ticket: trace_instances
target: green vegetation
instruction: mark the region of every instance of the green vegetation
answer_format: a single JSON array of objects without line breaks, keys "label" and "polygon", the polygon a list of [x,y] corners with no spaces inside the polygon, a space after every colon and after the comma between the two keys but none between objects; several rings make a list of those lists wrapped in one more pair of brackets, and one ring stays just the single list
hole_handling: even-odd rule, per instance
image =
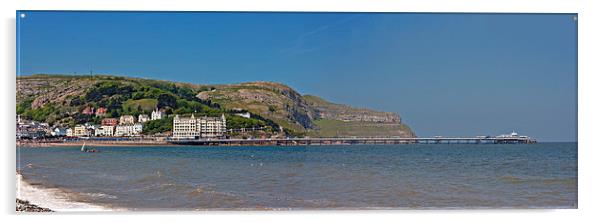
[{"label": "green vegetation", "polygon": [[31,108],[31,103],[32,103],[34,99],[32,98],[28,99],[27,99],[18,104],[17,105],[16,110],[17,114],[24,114],[27,110]]},{"label": "green vegetation", "polygon": [[223,109],[212,107],[202,102],[196,100],[178,99],[176,102],[176,106],[174,107],[178,108],[174,111],[174,114],[191,114],[193,113],[201,115],[212,116],[218,116],[225,112]]},{"label": "green vegetation", "polygon": [[149,121],[144,123],[143,130],[143,134],[147,134],[150,135],[154,134],[167,132],[172,131],[172,129],[173,117],[169,117],[161,119]]},{"label": "green vegetation", "polygon": [[[108,113],[107,117],[117,117],[128,114],[135,115],[152,112],[156,107],[178,114],[197,112],[206,115],[214,116],[222,112],[218,105],[209,101],[204,101],[195,97],[197,91],[184,85],[177,87],[174,83],[158,81],[137,79],[126,79],[117,77],[99,76],[94,76],[95,84],[87,88],[84,95],[66,97],[66,105],[61,105],[62,110],[57,109],[50,103],[42,107],[35,109],[30,108],[34,98],[24,100],[17,105],[17,114],[21,114],[24,118],[29,118],[40,121],[48,121],[44,118],[54,113],[56,117],[68,116],[64,113],[69,110],[76,114],[80,113],[86,107],[93,107],[97,109],[101,107],[108,109]],[[91,117],[79,116],[74,118],[76,122],[90,121],[97,122]],[[55,77],[48,75],[36,75],[35,78],[50,77]],[[58,76],[61,78],[67,78],[70,76]]]},{"label": "green vegetation", "polygon": [[267,125],[265,122],[257,119],[251,119],[238,116],[234,115],[228,115],[226,118],[226,125],[231,129],[253,128],[259,128]]},{"label": "green vegetation", "polygon": [[[49,79],[58,80],[62,83],[68,83],[85,81],[91,84],[86,84],[82,94],[75,94],[67,95],[59,102],[51,101],[36,109],[32,109],[32,103],[37,95],[20,101],[17,105],[16,112],[24,118],[39,121],[70,126],[77,124],[89,123],[100,124],[102,119],[109,117],[117,118],[123,115],[130,115],[149,114],[156,108],[164,110],[167,115],[176,114],[189,114],[193,113],[197,116],[219,116],[223,113],[227,115],[228,128],[257,128],[268,126],[270,131],[279,129],[275,123],[256,115],[248,119],[233,114],[240,111],[234,111],[223,108],[218,104],[209,100],[203,100],[196,97],[199,91],[210,91],[216,88],[209,86],[194,87],[196,86],[163,81],[107,76],[96,76],[84,78],[80,76],[56,75],[34,75],[23,78],[41,80],[45,83]],[[143,132],[146,134],[153,134],[171,131],[172,127],[172,116],[164,119],[145,122]],[[102,117],[91,115],[81,114],[86,107],[92,107],[96,109],[103,107],[107,109],[107,113]],[[40,92],[51,92],[55,84],[44,84],[44,88],[49,87]]]},{"label": "green vegetation", "polygon": [[25,109],[21,108],[23,111],[23,116],[26,117],[33,119],[31,120],[40,121],[47,121],[46,119],[52,114],[59,110],[54,106],[55,105],[49,104],[37,109]]},{"label": "green vegetation", "polygon": [[140,99],[136,100],[130,99],[126,101],[122,104],[122,110],[128,113],[130,113],[136,115],[145,113],[146,114],[150,113],[157,107],[158,101],[157,99],[147,98],[145,99]]}]

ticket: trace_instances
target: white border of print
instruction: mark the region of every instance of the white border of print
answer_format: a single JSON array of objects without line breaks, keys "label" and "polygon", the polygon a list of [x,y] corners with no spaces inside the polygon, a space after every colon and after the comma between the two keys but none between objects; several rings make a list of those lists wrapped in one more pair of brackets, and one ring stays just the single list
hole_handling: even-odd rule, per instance
[{"label": "white border of print", "polygon": [[[95,0],[91,1],[71,0],[37,1],[25,0],[13,1],[2,1],[0,9],[2,13],[2,46],[1,61],[4,71],[1,82],[1,103],[4,109],[0,109],[3,124],[0,130],[3,156],[1,185],[2,199],[0,206],[6,222],[116,222],[190,222],[194,221],[245,222],[314,222],[318,221],[375,222],[390,222],[403,220],[410,222],[555,222],[593,221],[601,218],[599,208],[601,181],[598,172],[602,167],[598,160],[602,146],[596,137],[601,126],[600,117],[602,113],[599,97],[602,93],[600,89],[600,42],[601,36],[598,22],[602,21],[600,9],[595,6],[596,1],[552,0],[441,0],[401,1],[347,0],[343,1],[327,0],[298,0],[294,1],[272,0],[260,0],[256,1],[240,0],[205,1],[181,0],[164,1],[156,0]],[[129,10],[206,11],[334,11],[397,12],[480,12],[579,13],[579,80],[578,84],[579,144],[579,210],[479,210],[457,211],[453,210],[441,211],[291,211],[249,212],[183,212],[92,214],[55,214],[51,216],[36,214],[14,214],[15,179],[15,142],[14,138],[15,78],[15,10]]]}]

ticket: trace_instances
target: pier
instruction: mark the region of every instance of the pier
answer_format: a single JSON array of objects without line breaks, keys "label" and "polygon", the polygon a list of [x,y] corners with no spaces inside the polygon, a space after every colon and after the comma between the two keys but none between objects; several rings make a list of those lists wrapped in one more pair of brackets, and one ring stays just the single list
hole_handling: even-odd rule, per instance
[{"label": "pier", "polygon": [[166,141],[169,143],[183,145],[213,145],[217,146],[222,145],[231,146],[254,145],[271,145],[284,146],[307,145],[340,145],[383,144],[531,144],[536,143],[536,140],[526,137],[437,137],[415,138],[397,138],[393,137],[365,138],[342,137],[344,138],[307,138],[257,139],[192,139],[188,140],[180,139],[170,139]]}]

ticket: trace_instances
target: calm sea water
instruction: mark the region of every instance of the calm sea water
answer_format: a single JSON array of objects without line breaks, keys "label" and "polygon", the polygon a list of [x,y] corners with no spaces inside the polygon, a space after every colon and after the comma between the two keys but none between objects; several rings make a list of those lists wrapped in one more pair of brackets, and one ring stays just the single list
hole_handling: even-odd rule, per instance
[{"label": "calm sea water", "polygon": [[33,184],[60,189],[68,193],[73,200],[135,210],[162,209],[170,210],[250,208],[257,209],[291,208],[295,209],[338,208],[577,208],[577,143],[540,143],[528,145],[383,145],[267,147],[98,147],[102,153],[81,153],[78,148],[18,148],[17,156],[24,179]]}]

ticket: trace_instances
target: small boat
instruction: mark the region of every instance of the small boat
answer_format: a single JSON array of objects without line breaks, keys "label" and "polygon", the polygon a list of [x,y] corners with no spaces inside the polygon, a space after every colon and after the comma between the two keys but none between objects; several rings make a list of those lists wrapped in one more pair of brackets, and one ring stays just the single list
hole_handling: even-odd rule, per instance
[{"label": "small boat", "polygon": [[81,152],[92,152],[90,153],[101,152],[97,150],[92,148],[92,149],[85,148],[85,141],[81,148]]}]

